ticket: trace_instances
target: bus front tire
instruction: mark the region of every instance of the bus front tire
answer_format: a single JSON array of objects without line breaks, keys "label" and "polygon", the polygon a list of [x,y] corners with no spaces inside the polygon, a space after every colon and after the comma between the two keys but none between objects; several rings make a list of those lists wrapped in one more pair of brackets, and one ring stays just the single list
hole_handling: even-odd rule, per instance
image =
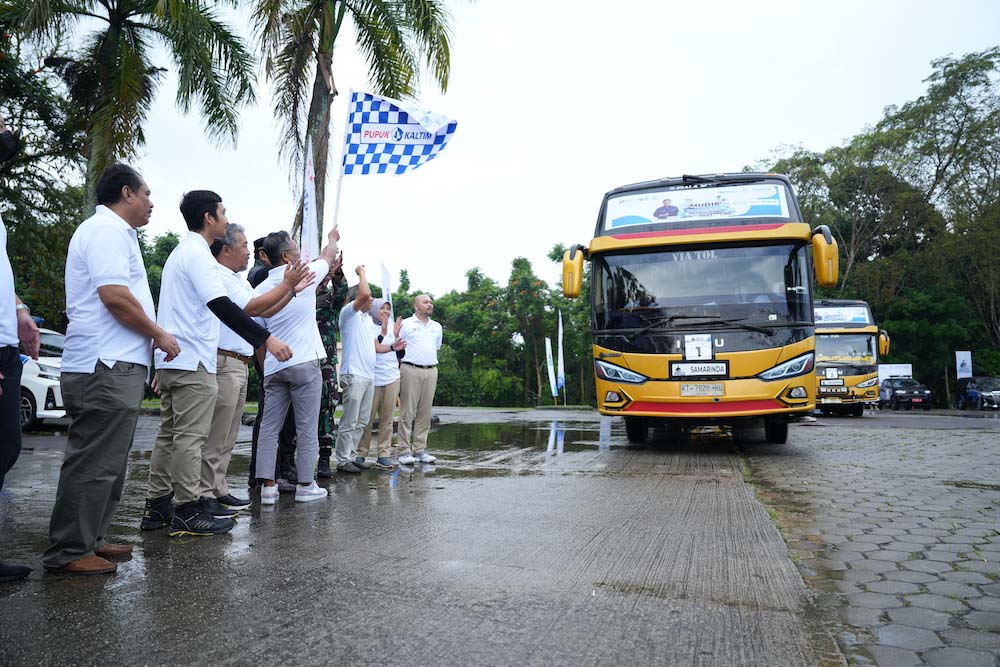
[{"label": "bus front tire", "polygon": [[629,442],[635,444],[644,444],[648,436],[648,425],[646,419],[642,417],[625,417],[626,434]]},{"label": "bus front tire", "polygon": [[788,435],[788,423],[783,421],[773,421],[769,420],[764,423],[766,440],[770,443],[775,444],[786,444]]}]

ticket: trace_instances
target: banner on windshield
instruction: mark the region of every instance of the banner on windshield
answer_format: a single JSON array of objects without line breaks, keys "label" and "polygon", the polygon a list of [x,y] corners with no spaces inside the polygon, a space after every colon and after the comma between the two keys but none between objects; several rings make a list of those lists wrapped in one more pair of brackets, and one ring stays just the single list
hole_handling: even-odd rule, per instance
[{"label": "banner on windshield", "polygon": [[730,219],[789,218],[789,211],[786,188],[782,184],[768,183],[753,183],[728,186],[668,190],[626,194],[608,199],[604,227],[608,230],[633,226],[663,223]]},{"label": "banner on windshield", "polygon": [[865,306],[816,306],[814,310],[816,324],[872,324],[869,309]]}]

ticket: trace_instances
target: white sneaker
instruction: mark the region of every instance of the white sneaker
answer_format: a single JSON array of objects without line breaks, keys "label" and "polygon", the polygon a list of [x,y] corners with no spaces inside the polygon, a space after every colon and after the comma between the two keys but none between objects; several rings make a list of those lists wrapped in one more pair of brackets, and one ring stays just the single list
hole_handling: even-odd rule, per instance
[{"label": "white sneaker", "polygon": [[322,499],[328,497],[328,492],[326,488],[319,487],[314,480],[307,486],[298,485],[295,494],[295,502],[308,502]]},{"label": "white sneaker", "polygon": [[278,485],[274,485],[272,486],[262,486],[260,492],[260,501],[261,505],[275,505],[279,496]]},{"label": "white sneaker", "polygon": [[430,455],[425,452],[423,452],[415,458],[419,462],[428,464],[436,462],[436,457]]},{"label": "white sneaker", "polygon": [[398,463],[402,465],[411,465],[417,462],[419,460],[410,454],[406,454],[398,457]]}]

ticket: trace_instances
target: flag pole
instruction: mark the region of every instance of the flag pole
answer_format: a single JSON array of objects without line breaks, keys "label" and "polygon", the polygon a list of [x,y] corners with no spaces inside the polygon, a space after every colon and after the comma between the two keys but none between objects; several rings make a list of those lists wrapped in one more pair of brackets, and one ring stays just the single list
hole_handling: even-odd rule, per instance
[{"label": "flag pole", "polygon": [[[346,139],[353,103],[353,96],[354,90],[350,87],[347,97],[347,108],[344,121],[340,144],[341,150],[338,162],[338,176],[336,189],[335,206],[333,216],[333,228],[336,228],[338,224],[339,211],[342,187],[342,182],[344,174],[344,160],[346,148]],[[322,235],[322,229],[320,233]]]}]

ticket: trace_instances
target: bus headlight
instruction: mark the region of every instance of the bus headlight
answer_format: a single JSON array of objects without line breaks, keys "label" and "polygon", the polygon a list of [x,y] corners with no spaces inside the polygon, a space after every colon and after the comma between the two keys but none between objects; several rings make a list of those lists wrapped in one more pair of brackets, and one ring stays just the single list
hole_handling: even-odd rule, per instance
[{"label": "bus headlight", "polygon": [[858,388],[865,388],[874,386],[879,378],[875,377],[860,383],[855,386]]},{"label": "bus headlight", "polygon": [[814,357],[813,353],[808,353],[778,365],[758,375],[758,378],[767,381],[771,381],[794,377],[810,372],[813,368]]},{"label": "bus headlight", "polygon": [[607,362],[596,360],[595,364],[597,376],[602,379],[612,381],[634,384],[644,383],[648,378],[645,376]]}]

